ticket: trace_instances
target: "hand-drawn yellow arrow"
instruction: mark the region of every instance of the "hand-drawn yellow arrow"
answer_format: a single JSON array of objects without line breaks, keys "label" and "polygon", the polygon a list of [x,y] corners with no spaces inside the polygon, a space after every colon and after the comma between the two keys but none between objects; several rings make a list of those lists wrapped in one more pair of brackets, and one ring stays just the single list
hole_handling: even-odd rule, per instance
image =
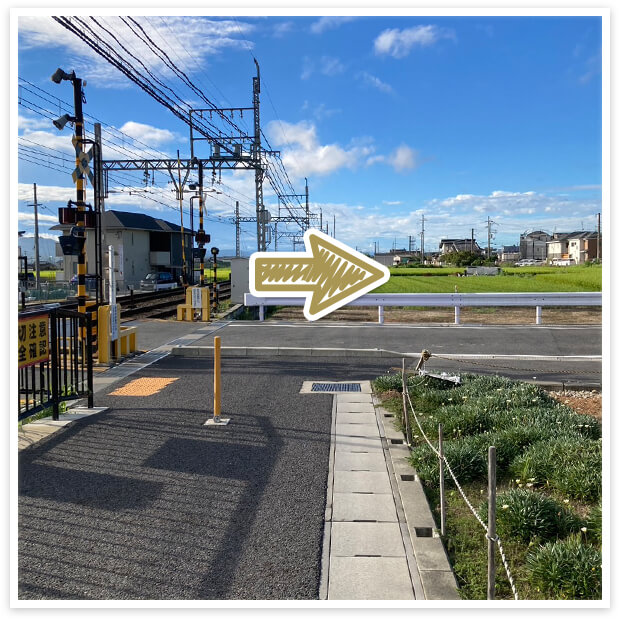
[{"label": "hand-drawn yellow arrow", "polygon": [[249,269],[249,281],[251,294],[261,297],[280,296],[306,297],[304,308],[304,314],[309,321],[317,320],[349,302],[386,282],[389,278],[389,270],[384,266],[338,241],[315,229],[305,231],[304,238],[306,252],[285,253],[281,252],[258,252],[251,255]]}]

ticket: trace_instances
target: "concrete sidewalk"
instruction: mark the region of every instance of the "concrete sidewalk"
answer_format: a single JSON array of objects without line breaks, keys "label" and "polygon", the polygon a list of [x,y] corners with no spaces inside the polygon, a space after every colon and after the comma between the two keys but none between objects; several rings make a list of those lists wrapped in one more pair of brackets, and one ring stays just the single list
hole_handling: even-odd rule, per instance
[{"label": "concrete sidewalk", "polygon": [[[407,451],[402,442],[402,435],[395,430],[391,414],[374,405],[369,381],[362,381],[360,392],[335,394],[325,522],[320,597],[330,600],[459,600],[456,583],[422,489],[406,460]],[[310,389],[311,382],[306,382],[302,391]],[[391,450],[390,446],[399,446],[402,450]],[[398,475],[403,469],[407,474]]]}]

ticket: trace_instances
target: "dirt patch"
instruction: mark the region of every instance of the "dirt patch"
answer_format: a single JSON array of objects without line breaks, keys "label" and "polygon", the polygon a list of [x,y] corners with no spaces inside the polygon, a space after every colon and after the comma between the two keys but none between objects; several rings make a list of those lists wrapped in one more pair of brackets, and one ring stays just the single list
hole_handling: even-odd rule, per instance
[{"label": "dirt patch", "polygon": [[[460,324],[486,325],[535,324],[535,308],[498,308],[461,308]],[[454,323],[454,308],[412,308],[386,307],[384,311],[384,323]],[[601,308],[593,307],[546,307],[542,309],[542,324],[555,325],[602,324]],[[334,311],[319,321],[326,322],[343,321],[378,322],[378,309],[374,307],[361,307],[347,307]],[[287,307],[278,309],[271,315],[269,320],[305,320],[302,307]]]},{"label": "dirt patch", "polygon": [[600,421],[602,420],[602,396],[599,392],[593,391],[574,391],[554,392],[552,391],[548,393],[559,402],[566,405],[578,413],[589,415]]}]

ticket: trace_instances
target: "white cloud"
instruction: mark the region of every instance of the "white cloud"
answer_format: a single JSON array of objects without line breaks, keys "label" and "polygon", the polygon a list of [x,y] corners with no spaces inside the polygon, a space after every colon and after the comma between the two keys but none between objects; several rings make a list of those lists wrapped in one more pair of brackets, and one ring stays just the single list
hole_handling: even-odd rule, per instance
[{"label": "white cloud", "polygon": [[389,162],[397,172],[403,172],[414,169],[418,166],[417,159],[417,152],[406,145],[402,144],[392,153],[388,159]]},{"label": "white cloud", "polygon": [[[45,226],[58,224],[58,217],[50,215],[39,213],[38,216],[39,225]],[[23,212],[19,211],[18,214],[18,220],[21,222],[34,223],[35,219],[34,216],[34,212]]]},{"label": "white cloud", "polygon": [[388,84],[384,82],[377,77],[365,71],[364,71],[359,74],[359,78],[366,84],[383,92],[390,94],[394,94],[394,89]]},{"label": "white cloud", "polygon": [[322,56],[320,62],[321,63],[320,70],[321,73],[328,76],[334,76],[343,73],[345,69],[345,67],[341,61],[337,58],[326,56]]},{"label": "white cloud", "polygon": [[[393,204],[391,210],[381,205],[372,206],[320,203],[311,205],[314,212],[322,208],[324,219],[332,225],[332,217],[336,214],[336,233],[338,238],[352,245],[368,243],[368,249],[372,249],[374,240],[381,240],[380,249],[385,250],[392,245],[394,238],[401,245],[406,244],[408,235],[416,236],[418,247],[422,213],[425,218],[425,245],[428,250],[436,250],[441,238],[469,238],[473,227],[475,237],[486,244],[486,214],[491,215],[497,233],[494,243],[498,245],[517,244],[521,233],[526,230],[536,230],[568,232],[574,230],[595,230],[597,213],[601,208],[600,201],[588,201],[572,200],[530,192],[497,191],[487,195],[463,194],[426,201],[422,207],[414,209]],[[390,203],[384,199],[383,205]]]},{"label": "white cloud", "polygon": [[342,168],[354,169],[366,158],[372,153],[372,146],[362,143],[351,144],[347,149],[337,144],[322,145],[319,141],[315,125],[307,122],[302,122],[295,124],[284,122],[271,121],[267,126],[266,130],[271,140],[275,145],[284,146],[282,153],[282,161],[289,172],[298,179],[314,175],[328,175]]},{"label": "white cloud", "polygon": [[[37,198],[40,203],[53,202],[61,202],[65,203],[69,200],[75,200],[76,194],[75,186],[71,185],[64,187],[43,185],[37,184]],[[18,183],[18,200],[32,202],[33,198],[33,188],[32,184]],[[66,179],[71,180],[68,174]]]},{"label": "white cloud", "polygon": [[337,58],[323,55],[316,61],[307,56],[303,56],[301,79],[307,80],[316,72],[325,76],[332,77],[341,74],[345,71],[345,65]]},{"label": "white cloud", "polygon": [[301,108],[302,112],[310,112],[316,119],[320,121],[326,118],[330,118],[332,116],[341,112],[341,110],[339,109],[328,108],[325,103],[316,104],[312,104],[307,100],[305,100]]},{"label": "white cloud", "polygon": [[51,125],[51,121],[40,117],[29,117],[18,114],[18,130],[23,131],[32,131],[42,129],[48,129]]},{"label": "white cloud", "polygon": [[401,201],[392,201],[382,200],[383,204],[390,206],[395,206],[403,204],[403,202]]},{"label": "white cloud", "polygon": [[408,55],[414,47],[427,47],[432,45],[442,38],[454,38],[454,34],[450,30],[441,29],[434,25],[421,25],[401,30],[396,28],[383,30],[374,41],[374,50],[377,55],[390,55],[396,58],[402,58]]},{"label": "white cloud", "polygon": [[[191,17],[178,15],[162,17],[154,16],[134,17],[151,40],[164,49],[180,69],[188,73],[204,70],[208,58],[227,48],[242,49],[252,48],[254,43],[246,38],[254,29],[254,25],[238,20],[216,20],[198,16]],[[132,84],[127,78],[73,34],[48,16],[23,16],[18,19],[20,47],[24,49],[57,47],[64,48],[71,57],[71,66],[81,78],[87,78],[91,86],[125,88]],[[160,76],[171,78],[173,73],[155,52],[152,45],[133,35],[119,16],[98,16],[96,21],[117,34],[120,41],[124,40],[128,49],[142,59],[149,68]],[[93,18],[83,17],[88,23]]]},{"label": "white cloud", "polygon": [[294,24],[290,20],[286,22],[281,22],[274,25],[273,30],[273,36],[276,38],[280,38],[284,36],[290,32],[294,30]]},{"label": "white cloud", "polygon": [[353,16],[344,16],[340,17],[332,16],[325,16],[314,22],[310,27],[310,32],[314,34],[322,34],[324,31],[337,28],[343,24],[357,19]]},{"label": "white cloud", "polygon": [[178,136],[174,133],[166,129],[161,129],[145,124],[132,121],[127,121],[119,130],[137,140],[156,146],[178,140]]}]

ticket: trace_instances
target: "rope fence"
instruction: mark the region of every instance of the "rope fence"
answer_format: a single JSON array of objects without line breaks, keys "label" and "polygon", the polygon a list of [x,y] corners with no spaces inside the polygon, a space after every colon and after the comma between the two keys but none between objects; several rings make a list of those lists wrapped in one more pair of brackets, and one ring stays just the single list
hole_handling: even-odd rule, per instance
[{"label": "rope fence", "polygon": [[[412,414],[415,422],[424,440],[431,450],[439,460],[440,468],[440,479],[443,483],[443,466],[447,470],[465,503],[485,532],[485,536],[490,543],[489,547],[488,598],[493,599],[495,590],[494,550],[496,544],[515,600],[520,600],[501,540],[495,533],[494,517],[495,513],[495,494],[496,490],[495,477],[495,446],[489,446],[489,479],[493,482],[489,486],[489,524],[486,524],[475,509],[465,493],[443,452],[442,430],[439,424],[439,436],[438,449],[434,446],[424,431],[412,403],[408,388],[405,367],[403,358],[402,388],[405,395],[403,399],[403,414],[408,436],[407,443],[411,446],[409,438],[410,431],[409,426],[409,409]],[[445,494],[442,483],[440,486],[440,508],[442,517],[441,534],[445,537]],[[415,370],[419,372],[422,368],[426,360],[430,358],[428,351],[424,351]],[[491,516],[493,516],[493,522],[491,525]]]}]

